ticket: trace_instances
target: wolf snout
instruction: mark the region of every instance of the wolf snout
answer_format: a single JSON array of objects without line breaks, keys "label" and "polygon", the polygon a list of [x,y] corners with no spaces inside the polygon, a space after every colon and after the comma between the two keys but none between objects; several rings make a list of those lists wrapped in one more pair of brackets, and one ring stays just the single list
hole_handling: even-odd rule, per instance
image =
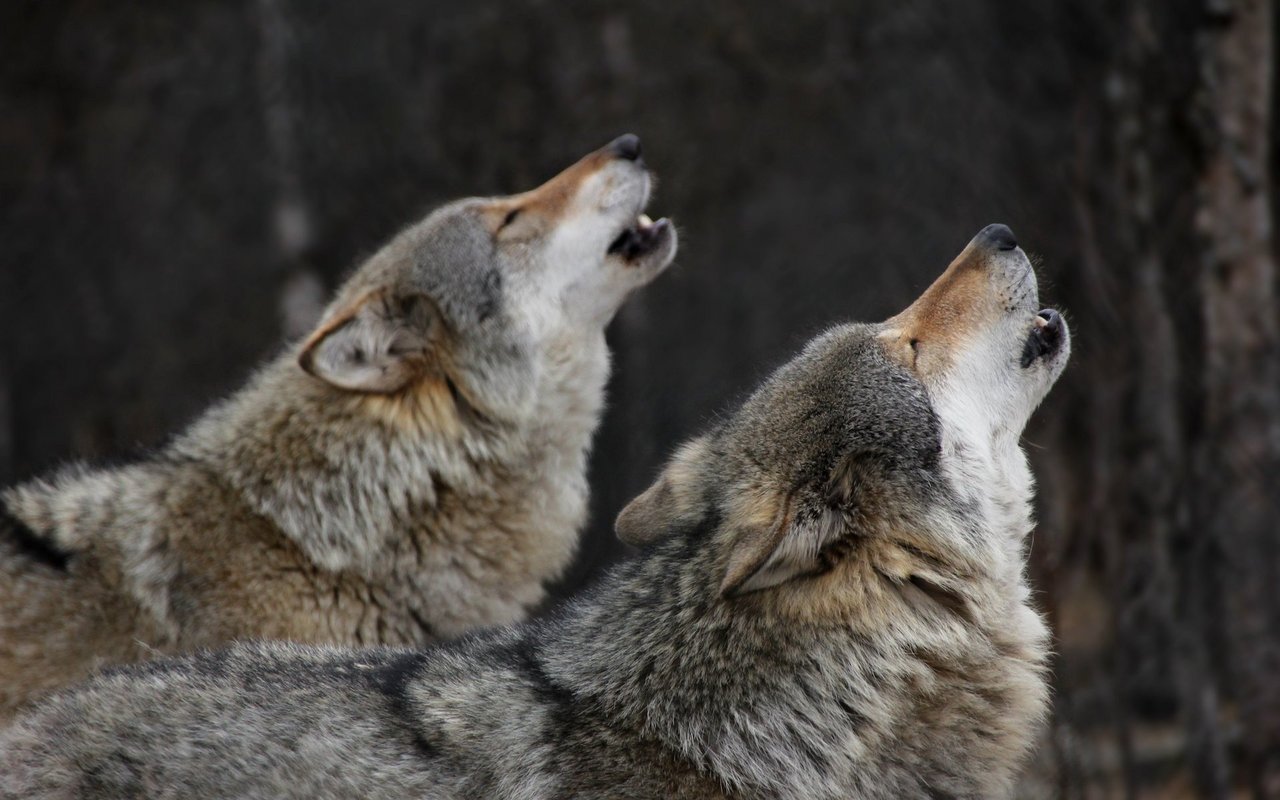
[{"label": "wolf snout", "polygon": [[974,243],[987,249],[1001,251],[1010,251],[1016,249],[1018,245],[1015,235],[1007,225],[997,223],[986,226],[974,237]]},{"label": "wolf snout", "polygon": [[640,137],[634,134],[628,133],[618,137],[606,146],[606,150],[617,158],[639,163],[643,161]]}]

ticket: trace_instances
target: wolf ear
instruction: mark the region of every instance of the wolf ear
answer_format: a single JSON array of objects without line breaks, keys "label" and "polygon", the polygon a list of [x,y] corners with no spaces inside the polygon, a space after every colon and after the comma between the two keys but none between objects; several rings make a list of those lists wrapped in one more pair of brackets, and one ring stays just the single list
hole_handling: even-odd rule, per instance
[{"label": "wolf ear", "polygon": [[737,596],[773,587],[794,579],[823,572],[830,567],[832,555],[829,548],[849,533],[845,512],[854,497],[855,481],[851,458],[842,458],[823,491],[816,496],[804,488],[788,492],[767,488],[739,496],[737,506],[729,516],[737,538],[730,553],[720,589],[722,596]]},{"label": "wolf ear", "polygon": [[671,459],[656,482],[624,507],[615,521],[615,531],[620,540],[629,545],[644,546],[672,534],[688,531],[701,521],[706,511],[705,483],[702,472],[709,451],[710,437],[705,436],[694,439],[682,446]]},{"label": "wolf ear", "polygon": [[340,389],[372,393],[391,393],[400,390],[430,369],[433,339],[441,325],[438,313],[430,299],[420,295],[397,298],[389,292],[371,292],[323,321],[302,347],[298,363],[308,373]]}]

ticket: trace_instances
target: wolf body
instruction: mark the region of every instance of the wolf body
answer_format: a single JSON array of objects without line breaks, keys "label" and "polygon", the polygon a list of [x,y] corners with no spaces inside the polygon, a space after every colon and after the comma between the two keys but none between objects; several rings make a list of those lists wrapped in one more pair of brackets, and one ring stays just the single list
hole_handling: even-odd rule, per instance
[{"label": "wolf body", "polygon": [[988,798],[1006,796],[1046,709],[1046,628],[1031,604],[1023,569],[1033,483],[1017,438],[1069,356],[1069,333],[1056,311],[1037,311],[1035,276],[1007,228],[992,225],[979,234],[930,289],[907,310],[882,324],[838,326],[813,341],[723,422],[678,450],[654,485],[624,509],[615,525],[621,538],[643,549],[556,618],[483,633],[424,651],[389,649],[343,650],[284,644],[252,644],[119,670],[52,698],[0,736],[0,796],[30,798],[149,796],[532,798]]},{"label": "wolf body", "polygon": [[257,638],[348,644],[425,644],[478,627],[517,621],[544,598],[544,583],[558,576],[574,552],[587,506],[586,459],[600,415],[609,362],[603,329],[626,296],[661,273],[675,255],[676,237],[670,222],[642,216],[651,186],[636,137],[628,135],[589,155],[538,189],[509,197],[465,199],[445,206],[395,237],[342,285],[314,333],[262,369],[240,392],[211,410],[152,458],[119,469],[70,468],[0,494],[0,717],[47,689],[81,679],[97,666]]}]

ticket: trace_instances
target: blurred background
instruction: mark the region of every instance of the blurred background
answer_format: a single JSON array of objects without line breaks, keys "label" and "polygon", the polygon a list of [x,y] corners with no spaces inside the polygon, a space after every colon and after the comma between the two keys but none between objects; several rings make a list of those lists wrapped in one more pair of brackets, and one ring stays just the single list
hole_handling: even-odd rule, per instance
[{"label": "blurred background", "polygon": [[403,225],[447,198],[527,189],[623,131],[639,132],[661,183],[652,211],[676,219],[684,243],[676,267],[625,307],[609,331],[617,363],[593,464],[593,517],[578,563],[557,591],[562,598],[625,553],[610,531],[615,512],[650,481],[662,459],[823,327],[845,319],[882,319],[907,305],[985,223],[1006,222],[1039,258],[1043,301],[1064,308],[1076,333],[1074,361],[1025,436],[1039,480],[1040,525],[1030,555],[1035,586],[1056,631],[1055,713],[1021,789],[1025,796],[1077,798],[1280,797],[1280,311],[1275,260],[1275,16],[1268,0],[887,0],[723,3],[415,0],[101,3],[9,1],[0,16],[0,484],[22,480],[72,458],[113,459],[162,442],[309,324],[341,276]]}]

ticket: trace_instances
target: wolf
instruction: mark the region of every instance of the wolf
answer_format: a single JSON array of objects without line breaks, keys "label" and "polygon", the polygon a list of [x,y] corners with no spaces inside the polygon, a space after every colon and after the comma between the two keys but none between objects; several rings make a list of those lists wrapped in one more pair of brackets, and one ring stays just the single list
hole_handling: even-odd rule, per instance
[{"label": "wolf", "polygon": [[426,649],[349,649],[257,643],[125,668],[53,697],[0,735],[0,796],[25,798],[186,796],[432,798],[988,798],[1006,796],[1046,709],[1046,626],[1030,601],[1024,567],[1033,480],[1018,442],[1022,428],[1068,362],[1071,336],[1059,312],[1038,309],[1036,274],[1008,228],[997,224],[981,231],[929,289],[906,310],[883,323],[839,325],[814,340],[721,422],[677,451],[653,485],[619,513],[616,533],[642,550],[558,615]]},{"label": "wolf", "polygon": [[242,390],[204,415],[170,444],[139,463],[111,470],[76,466],[0,494],[0,717],[45,690],[81,679],[97,666],[220,645],[236,639],[271,638],[317,643],[422,645],[478,627],[516,622],[544,599],[544,584],[562,573],[575,551],[587,501],[586,462],[600,416],[610,361],[603,330],[625,298],[667,268],[677,249],[673,224],[643,215],[652,185],[637,136],[625,134],[538,188],[514,196],[464,199],[444,206],[393,238],[342,285],[314,332],[264,367]]}]

